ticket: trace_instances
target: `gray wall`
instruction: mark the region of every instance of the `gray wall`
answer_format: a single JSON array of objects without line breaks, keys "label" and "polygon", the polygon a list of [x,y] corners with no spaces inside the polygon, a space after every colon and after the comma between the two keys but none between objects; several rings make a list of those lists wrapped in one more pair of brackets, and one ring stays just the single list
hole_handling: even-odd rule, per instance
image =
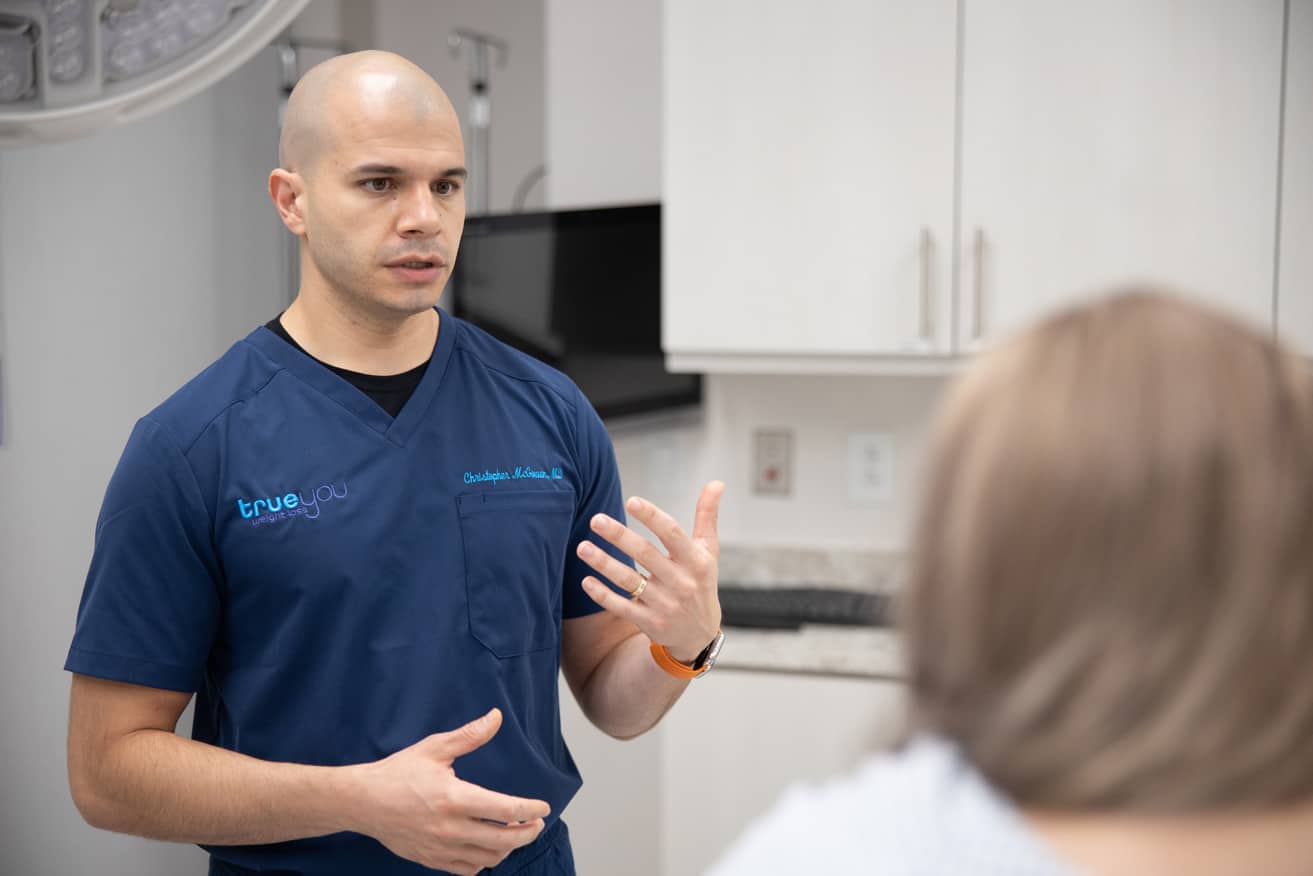
[{"label": "gray wall", "polygon": [[73,142],[0,152],[0,346],[5,430],[0,448],[0,692],[4,725],[0,737],[0,873],[36,876],[94,873],[109,876],[174,876],[205,871],[204,855],[193,847],[161,844],[97,831],[85,825],[71,803],[64,776],[68,678],[62,667],[91,550],[94,523],[104,489],[133,422],[222,352],[233,340],[278,313],[282,229],[263,189],[276,152],[277,67],[268,49],[222,83],[173,109],[142,122]]}]

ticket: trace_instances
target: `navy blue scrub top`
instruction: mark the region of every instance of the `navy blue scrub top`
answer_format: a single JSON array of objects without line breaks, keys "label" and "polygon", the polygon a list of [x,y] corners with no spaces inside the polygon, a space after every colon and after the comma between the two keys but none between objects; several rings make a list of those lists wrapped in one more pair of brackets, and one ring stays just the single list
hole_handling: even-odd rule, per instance
[{"label": "navy blue scrub top", "polygon": [[[378,760],[433,733],[452,730],[498,706],[505,719],[493,741],[455,763],[459,778],[507,794],[548,801],[550,829],[582,782],[561,734],[557,683],[562,620],[599,610],[579,585],[589,571],[573,551],[598,511],[624,520],[614,449],[592,407],[568,378],[442,311],[439,335],[425,376],[395,420],[349,383],[261,326],[136,425],[107,490],[66,669],[90,676],[198,694],[192,738],[266,760],[331,766]],[[261,846],[208,847],[215,857],[242,867],[312,874],[410,874],[434,872],[393,855],[371,837],[343,834]]]}]

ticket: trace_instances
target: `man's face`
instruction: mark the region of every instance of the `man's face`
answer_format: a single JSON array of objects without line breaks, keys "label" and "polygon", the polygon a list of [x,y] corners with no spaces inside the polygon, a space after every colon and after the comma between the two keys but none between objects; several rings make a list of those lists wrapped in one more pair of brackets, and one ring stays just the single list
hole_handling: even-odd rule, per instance
[{"label": "man's face", "polygon": [[[419,107],[378,102],[357,104],[341,112],[317,162],[303,175],[306,238],[312,269],[333,290],[367,312],[405,317],[435,306],[452,271],[463,229],[466,173],[459,123],[452,112],[423,112]],[[402,260],[427,264],[401,265]]]}]

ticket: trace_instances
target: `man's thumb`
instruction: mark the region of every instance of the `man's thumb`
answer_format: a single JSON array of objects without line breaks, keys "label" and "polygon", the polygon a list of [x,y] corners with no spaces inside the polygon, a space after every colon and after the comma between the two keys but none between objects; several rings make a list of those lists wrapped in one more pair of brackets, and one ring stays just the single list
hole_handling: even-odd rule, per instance
[{"label": "man's thumb", "polygon": [[473,751],[485,744],[495,736],[501,726],[502,715],[499,709],[494,708],[486,714],[452,731],[433,735],[429,738],[434,744],[432,751],[444,759],[451,760]]}]

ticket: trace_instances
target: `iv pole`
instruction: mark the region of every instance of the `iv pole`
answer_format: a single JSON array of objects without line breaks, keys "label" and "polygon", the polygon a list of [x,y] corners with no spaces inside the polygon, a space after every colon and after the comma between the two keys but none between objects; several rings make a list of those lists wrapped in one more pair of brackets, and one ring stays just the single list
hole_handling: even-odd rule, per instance
[{"label": "iv pole", "polygon": [[457,27],[449,34],[448,43],[453,57],[459,58],[463,46],[469,44],[470,89],[471,93],[469,109],[470,154],[474,159],[470,168],[471,185],[470,215],[488,214],[489,210],[490,192],[490,134],[491,112],[489,70],[489,48],[496,49],[496,66],[504,69],[509,49],[505,41],[491,35]]}]

